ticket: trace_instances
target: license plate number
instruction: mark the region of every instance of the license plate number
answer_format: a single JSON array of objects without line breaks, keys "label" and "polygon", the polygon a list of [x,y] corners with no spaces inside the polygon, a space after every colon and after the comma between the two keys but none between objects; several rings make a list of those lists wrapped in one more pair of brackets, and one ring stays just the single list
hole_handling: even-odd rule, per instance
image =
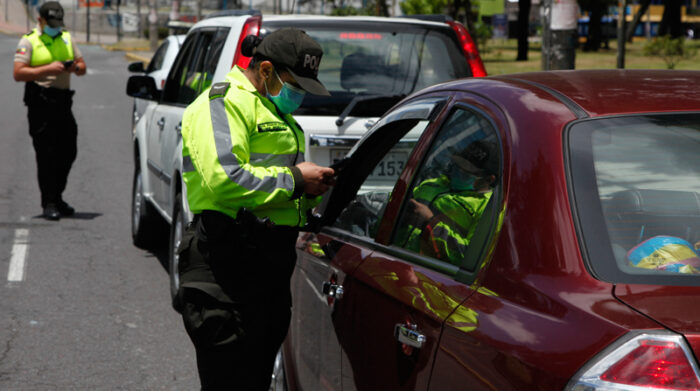
[{"label": "license plate number", "polygon": [[[393,151],[388,153],[379,163],[367,179],[370,180],[385,180],[393,178],[397,179],[403,170],[409,154],[406,152]],[[341,150],[335,149],[330,151],[330,161],[333,163],[342,159],[349,150]]]}]

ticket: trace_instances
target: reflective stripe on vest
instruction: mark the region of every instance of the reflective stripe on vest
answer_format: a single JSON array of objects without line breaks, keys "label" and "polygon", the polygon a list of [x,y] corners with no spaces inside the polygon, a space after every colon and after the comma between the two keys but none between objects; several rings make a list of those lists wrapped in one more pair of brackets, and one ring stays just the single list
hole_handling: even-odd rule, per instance
[{"label": "reflective stripe on vest", "polygon": [[229,84],[227,83],[218,83],[211,89],[210,96],[210,112],[213,130],[215,145],[219,162],[231,181],[248,190],[271,193],[278,188],[294,189],[294,181],[291,175],[281,173],[276,177],[269,177],[261,179],[242,169],[235,154],[231,151],[232,143],[225,105],[224,94],[220,94],[217,84]]},{"label": "reflective stripe on vest", "polygon": [[39,66],[48,64],[54,61],[63,61],[74,60],[74,56],[71,37],[69,33],[65,31],[53,38],[46,34],[42,34],[36,28],[33,31],[25,36],[32,45],[32,54],[30,62],[30,66]]}]

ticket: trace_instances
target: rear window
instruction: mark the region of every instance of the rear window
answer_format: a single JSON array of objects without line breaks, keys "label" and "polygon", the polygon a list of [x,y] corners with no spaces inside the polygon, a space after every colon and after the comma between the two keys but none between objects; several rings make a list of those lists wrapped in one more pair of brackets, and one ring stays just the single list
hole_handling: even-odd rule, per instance
[{"label": "rear window", "polygon": [[696,285],[700,283],[700,114],[674,114],[668,115],[630,116],[584,121],[572,126],[569,133],[569,147],[575,204],[587,260],[591,271],[601,279],[612,282],[672,285]]},{"label": "rear window", "polygon": [[446,24],[444,29],[435,26],[400,23],[374,23],[368,22],[334,23],[305,22],[301,24],[287,21],[283,24],[271,22],[265,24],[261,36],[282,27],[297,27],[304,30],[323,47],[324,54],[319,71],[319,79],[331,93],[331,97],[318,97],[307,94],[301,107],[295,114],[300,115],[340,115],[355,97],[361,97],[366,100],[357,99],[356,105],[349,115],[356,116],[380,116],[403,97],[422,88],[445,81],[471,76],[470,69],[453,31]]}]

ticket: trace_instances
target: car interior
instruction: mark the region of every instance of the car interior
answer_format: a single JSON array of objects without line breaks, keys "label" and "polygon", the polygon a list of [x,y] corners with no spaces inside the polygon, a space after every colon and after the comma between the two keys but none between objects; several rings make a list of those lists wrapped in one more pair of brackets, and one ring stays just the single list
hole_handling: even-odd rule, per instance
[{"label": "car interior", "polygon": [[700,193],[687,191],[681,191],[646,189],[630,189],[614,193],[604,206],[608,229],[617,263],[623,271],[634,273],[649,273],[649,270],[636,268],[630,265],[627,259],[628,252],[636,246],[645,241],[656,236],[670,236],[680,238],[692,244],[698,243],[700,239]]}]

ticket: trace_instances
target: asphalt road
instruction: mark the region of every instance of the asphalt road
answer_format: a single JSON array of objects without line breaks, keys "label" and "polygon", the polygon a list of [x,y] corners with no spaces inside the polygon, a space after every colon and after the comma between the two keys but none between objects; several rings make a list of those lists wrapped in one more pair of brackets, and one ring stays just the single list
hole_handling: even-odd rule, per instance
[{"label": "asphalt road", "polygon": [[170,308],[167,272],[165,268],[165,249],[152,253],[135,248],[130,238],[130,198],[133,167],[130,130],[132,101],[125,94],[127,60],[122,52],[108,52],[97,46],[80,46],[89,69],[87,76],[73,77],[72,86],[76,91],[73,110],[79,126],[78,154],[63,198],[77,209],[76,216],[51,223],[40,217],[41,212],[34,153],[28,131],[25,107],[22,102],[23,84],[12,79],[12,59],[19,37],[0,35],[0,57],[7,59],[0,69],[0,231],[0,390],[195,390],[199,388],[193,349],[184,331],[180,316]]}]

